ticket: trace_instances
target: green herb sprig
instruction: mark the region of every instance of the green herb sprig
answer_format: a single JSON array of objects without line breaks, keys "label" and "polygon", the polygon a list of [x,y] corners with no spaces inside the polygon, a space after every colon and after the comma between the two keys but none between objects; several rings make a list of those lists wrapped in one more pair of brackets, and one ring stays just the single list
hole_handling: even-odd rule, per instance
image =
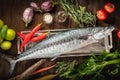
[{"label": "green herb sprig", "polygon": [[77,0],[60,0],[59,2],[61,7],[69,14],[67,15],[71,15],[70,16],[79,26],[80,27],[91,26],[89,25],[95,26],[96,20],[96,16],[90,12],[88,12],[86,11],[86,7],[81,6],[79,5]]},{"label": "green herb sprig", "polygon": [[[113,65],[115,66],[114,69],[110,70],[109,69],[105,72],[107,72],[111,75],[113,75],[117,74],[120,70],[120,52],[117,51],[112,53],[106,52],[105,51],[103,52],[98,56],[94,55],[94,54],[87,59],[85,60],[84,61],[82,64],[73,64],[73,62],[69,62],[65,63],[61,62],[57,63],[59,64],[57,67],[57,71],[56,71],[60,76],[61,77],[69,78],[71,80],[83,80],[83,77],[87,75],[93,75],[92,79],[88,79],[91,80],[105,80],[105,77],[102,73],[103,69],[107,66],[109,65]],[[70,65],[74,66],[71,68],[69,68]],[[61,66],[62,66],[61,70],[59,70]],[[68,66],[63,66],[63,65],[67,65]],[[62,70],[63,69],[65,70]]]}]

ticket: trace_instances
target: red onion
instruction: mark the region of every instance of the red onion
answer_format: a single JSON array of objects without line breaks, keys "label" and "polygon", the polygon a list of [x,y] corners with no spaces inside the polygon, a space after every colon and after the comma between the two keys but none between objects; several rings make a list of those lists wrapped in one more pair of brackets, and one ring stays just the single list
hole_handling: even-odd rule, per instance
[{"label": "red onion", "polygon": [[23,13],[23,20],[25,23],[26,28],[31,21],[32,21],[33,15],[33,9],[31,8],[26,8]]},{"label": "red onion", "polygon": [[42,3],[40,7],[42,8],[40,9],[44,12],[47,12],[52,10],[54,6],[52,1],[46,1]]}]

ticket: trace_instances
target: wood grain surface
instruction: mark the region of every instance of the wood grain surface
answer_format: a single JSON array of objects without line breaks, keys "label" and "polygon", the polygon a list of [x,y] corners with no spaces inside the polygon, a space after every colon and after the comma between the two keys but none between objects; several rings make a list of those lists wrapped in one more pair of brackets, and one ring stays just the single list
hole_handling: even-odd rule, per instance
[{"label": "wood grain surface", "polygon": [[[25,8],[30,7],[30,2],[36,2],[39,6],[44,0],[1,0],[0,3],[0,19],[1,19],[9,26],[7,27],[14,29],[17,33],[17,31],[21,31],[30,30],[34,28],[38,23],[43,22],[43,14],[45,13],[40,13],[34,12],[34,16],[32,22],[30,23],[28,28],[25,28],[24,23],[22,19],[22,15]],[[83,6],[86,6],[88,11],[90,11],[95,14],[97,10],[103,8],[104,4],[109,1],[114,3],[116,7],[116,11],[114,13],[110,14],[107,20],[103,21],[97,21],[97,25],[101,25],[102,26],[110,24],[110,25],[114,25],[116,28],[116,29],[113,33],[113,47],[112,51],[119,49],[120,49],[120,41],[116,36],[116,31],[119,27],[120,29],[120,5],[119,7],[120,1],[118,0],[79,0],[79,4]],[[54,20],[53,24],[49,25],[45,24],[43,24],[43,30],[50,29],[61,29],[70,28],[74,28],[76,27],[76,23],[69,17],[66,22],[66,23],[61,24],[59,23],[54,19]],[[18,62],[15,68],[14,72],[12,76],[14,76],[21,73],[34,63],[38,61],[40,59],[35,59],[37,60],[33,60]],[[9,65],[4,59],[0,58],[0,80],[4,80],[9,78],[8,69],[9,71]],[[16,57],[18,55],[17,52],[17,35],[16,38],[13,42],[12,40],[13,45],[11,49],[7,51],[0,50],[0,52],[5,53],[3,54],[9,55],[13,57]],[[79,62],[81,63],[82,59],[86,57],[71,57],[69,58],[60,58],[55,61],[56,62],[57,61],[66,60],[71,61],[75,59]],[[63,10],[59,7],[61,6],[55,6],[53,10],[49,12],[55,17],[56,13],[60,10]],[[116,78],[120,78],[118,76],[114,76],[112,77],[108,77],[108,79],[106,80],[120,80]],[[44,67],[53,64],[54,62],[47,62],[40,67]],[[54,73],[54,70],[53,70],[38,74],[40,75],[44,75],[50,73]],[[56,80],[59,80],[57,77]],[[31,77],[34,78],[34,76]],[[58,1],[60,0],[55,0]],[[60,80],[62,80],[61,78]]]}]

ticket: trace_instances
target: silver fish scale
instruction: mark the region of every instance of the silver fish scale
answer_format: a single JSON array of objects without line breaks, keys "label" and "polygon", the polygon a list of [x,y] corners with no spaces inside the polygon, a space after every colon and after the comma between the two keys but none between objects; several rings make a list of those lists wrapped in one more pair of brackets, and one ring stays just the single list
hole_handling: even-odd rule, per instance
[{"label": "silver fish scale", "polygon": [[[46,44],[53,42],[53,43],[66,38],[69,37],[73,37],[86,35],[92,33],[89,31],[85,32],[85,31],[80,30],[82,29],[75,29],[77,30],[66,31],[68,32],[59,33],[54,36],[51,38],[51,37],[43,41],[42,40],[41,46],[43,44],[43,45]],[[36,47],[40,46],[39,44],[37,45],[36,46]]]},{"label": "silver fish scale", "polygon": [[64,43],[68,41],[68,39],[66,38],[61,40],[60,40],[56,42],[50,43],[40,46],[37,47],[31,50],[28,50],[26,54],[22,54],[19,56],[18,57],[18,58],[23,57],[27,55],[31,54],[38,50],[42,50],[43,51],[42,49],[45,49],[47,47],[54,46],[56,43],[56,45],[60,43],[64,42]]},{"label": "silver fish scale", "polygon": [[57,44],[59,40],[60,42],[62,39],[66,39],[68,37],[74,37],[81,36],[94,35],[92,34],[96,33],[102,29],[104,28],[100,27],[96,27],[98,28],[93,29],[95,28],[89,28],[83,29],[85,28],[81,29],[77,29],[64,32],[61,32],[49,38],[48,38],[45,40],[39,43],[34,47],[33,48],[41,47],[41,46],[51,43],[49,44],[53,43],[54,45],[55,41]]},{"label": "silver fish scale", "polygon": [[40,42],[36,45],[30,49],[24,52],[17,57],[18,59],[18,61],[25,59],[29,59],[38,58],[38,57],[40,58],[51,57],[56,56],[62,53],[64,53],[64,50],[66,53],[69,49],[72,50],[75,48],[73,47],[77,47],[75,46],[83,42],[84,42],[85,38],[88,37],[90,36],[88,35],[92,35],[104,29],[105,28],[99,27],[95,27],[97,28],[89,28],[77,29],[64,32],[59,33],[54,35],[53,36],[48,38],[41,42]]},{"label": "silver fish scale", "polygon": [[32,53],[26,56],[23,56],[23,57],[17,60],[18,61],[27,60],[29,57],[29,59],[44,58],[55,57],[64,53],[74,50],[76,46],[78,46],[83,42],[86,40],[79,40],[79,38],[70,38],[67,42],[65,39],[65,42],[62,41],[58,43],[53,45],[53,43],[51,46],[47,46],[46,44],[46,47],[37,49],[35,50],[32,51],[34,52],[30,52]]}]

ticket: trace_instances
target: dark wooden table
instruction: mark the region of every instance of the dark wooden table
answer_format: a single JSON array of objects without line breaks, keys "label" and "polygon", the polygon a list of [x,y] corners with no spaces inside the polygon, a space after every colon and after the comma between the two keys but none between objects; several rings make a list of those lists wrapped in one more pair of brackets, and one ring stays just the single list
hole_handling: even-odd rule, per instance
[{"label": "dark wooden table", "polygon": [[[40,13],[34,12],[34,16],[33,19],[28,28],[25,28],[24,23],[22,19],[22,15],[25,8],[30,7],[30,2],[35,2],[40,5],[44,0],[1,0],[0,3],[0,19],[1,19],[9,26],[7,27],[14,29],[17,33],[17,31],[21,31],[30,30],[34,28],[38,23],[43,22],[43,14],[45,13]],[[80,5],[86,6],[87,10],[93,12],[95,14],[98,9],[103,8],[103,5],[107,2],[109,1],[114,3],[116,7],[116,11],[114,13],[110,14],[107,20],[103,21],[97,21],[97,25],[103,25],[101,26],[107,25],[103,23],[105,23],[113,25],[115,25],[116,29],[120,28],[120,23],[119,25],[120,19],[120,11],[119,7],[120,1],[118,0],[98,0],[79,0]],[[45,27],[41,28],[44,30],[49,29],[60,29],[71,28],[75,28],[76,25],[71,18],[68,18],[67,22],[66,23],[60,24],[54,20],[53,24],[49,25],[45,24],[42,25]],[[13,76],[22,72],[28,68],[31,65],[39,60],[39,59],[35,60],[24,61],[17,63],[15,70],[13,74]],[[7,79],[9,74],[8,73],[9,68],[9,64],[2,59],[0,59],[0,80]],[[11,49],[7,51],[0,50],[0,52],[2,52],[6,54],[7,55],[11,55],[12,57],[16,57],[18,55],[17,52],[17,35],[16,38],[13,42],[12,40],[13,45]],[[114,31],[113,34],[113,42],[114,49],[113,47],[112,51],[119,49],[120,49],[120,41],[116,36],[116,31]],[[53,10],[50,13],[54,15],[60,10],[62,10],[59,6],[55,6]],[[76,57],[74,58],[64,58],[64,60],[71,60],[75,59],[79,60],[80,63],[83,57]],[[50,65],[52,63],[46,63],[48,64],[44,64],[44,66]],[[107,79],[110,80],[116,80],[114,79]],[[43,74],[45,74],[49,73],[47,72]],[[59,59],[57,60],[62,60],[60,59]]]}]

